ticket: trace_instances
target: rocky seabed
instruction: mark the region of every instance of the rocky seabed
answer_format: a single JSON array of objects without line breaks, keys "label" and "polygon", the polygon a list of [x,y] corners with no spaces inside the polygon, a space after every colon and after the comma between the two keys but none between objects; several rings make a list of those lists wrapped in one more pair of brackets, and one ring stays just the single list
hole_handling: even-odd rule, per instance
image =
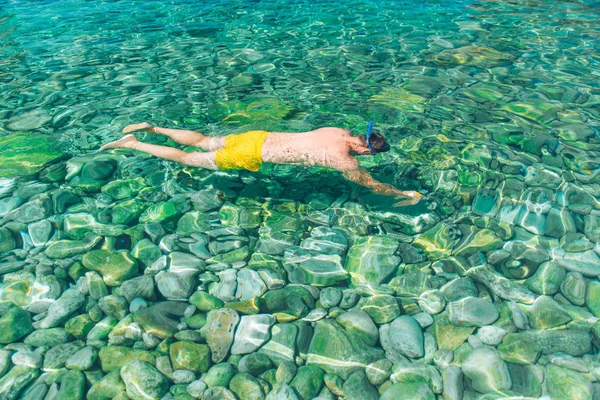
[{"label": "rocky seabed", "polygon": [[[259,179],[249,174],[162,168],[162,162],[125,151],[76,157],[45,167],[34,184],[4,180],[0,201],[1,299],[0,312],[0,398],[5,399],[378,399],[489,399],[510,398],[593,399],[599,394],[600,360],[598,356],[600,329],[600,204],[580,186],[546,170],[530,170],[526,178],[509,178],[495,190],[483,190],[456,173],[453,190],[468,202],[453,200],[435,207],[425,202],[413,207],[377,211],[368,205],[372,194],[351,201],[333,186],[314,191],[319,175],[287,192],[274,178]],[[298,174],[292,169],[279,174],[282,181]]]}]

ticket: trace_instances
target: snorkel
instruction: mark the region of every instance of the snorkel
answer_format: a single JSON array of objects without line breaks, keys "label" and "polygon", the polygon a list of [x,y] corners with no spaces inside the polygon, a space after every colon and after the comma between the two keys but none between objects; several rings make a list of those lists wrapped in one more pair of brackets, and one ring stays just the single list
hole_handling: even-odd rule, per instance
[{"label": "snorkel", "polygon": [[372,155],[376,155],[376,153],[372,148],[370,142],[370,137],[372,130],[373,125],[373,121],[370,121],[369,124],[368,131],[366,135],[366,140],[368,148],[370,151]]},{"label": "snorkel", "polygon": [[[368,148],[372,155],[376,155],[378,153],[374,151],[371,145],[370,141],[373,125],[373,121],[370,121],[369,124],[368,131],[366,135],[366,140]],[[381,150],[382,151],[384,152],[389,150],[390,148],[389,144],[386,144],[386,147]]]}]

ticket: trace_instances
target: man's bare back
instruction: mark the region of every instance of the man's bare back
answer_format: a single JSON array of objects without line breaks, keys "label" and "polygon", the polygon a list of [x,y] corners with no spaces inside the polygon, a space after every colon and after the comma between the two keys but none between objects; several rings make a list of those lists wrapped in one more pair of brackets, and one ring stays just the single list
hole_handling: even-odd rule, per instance
[{"label": "man's bare back", "polygon": [[[174,161],[187,165],[211,169],[223,169],[227,166],[238,169],[243,168],[256,171],[259,165],[264,162],[310,166],[321,166],[338,170],[349,180],[371,189],[376,193],[395,196],[404,199],[396,205],[409,205],[417,203],[423,196],[417,192],[401,190],[373,179],[368,172],[362,169],[354,156],[359,155],[377,154],[363,136],[352,136],[350,131],[333,127],[320,128],[312,131],[295,133],[281,132],[249,131],[244,134],[221,137],[206,136],[194,131],[172,129],[156,127],[144,123],[127,126],[122,132],[128,133],[138,130],[143,130],[168,136],[179,144],[198,147],[206,151],[189,153],[173,148],[139,142],[133,135],[128,135],[121,139],[103,146],[101,150],[113,148],[128,148],[142,151],[165,159]],[[257,146],[237,139],[257,140]],[[245,157],[251,159],[247,165],[238,162]],[[242,146],[242,151],[237,151],[236,144]],[[235,141],[227,144],[232,136]],[[384,143],[385,139],[378,135]]]}]

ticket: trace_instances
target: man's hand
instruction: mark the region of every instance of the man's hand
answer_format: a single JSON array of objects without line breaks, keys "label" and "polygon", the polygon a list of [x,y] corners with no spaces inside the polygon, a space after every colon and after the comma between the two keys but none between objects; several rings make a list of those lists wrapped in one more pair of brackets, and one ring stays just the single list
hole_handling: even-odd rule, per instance
[{"label": "man's hand", "polygon": [[352,159],[344,169],[341,169],[345,177],[351,181],[363,186],[370,188],[375,193],[396,197],[402,199],[402,200],[394,204],[396,206],[404,206],[416,204],[420,201],[423,195],[415,191],[402,191],[390,185],[379,182],[372,178],[370,174],[358,166],[356,160]]},{"label": "man's hand", "polygon": [[414,191],[406,191],[396,197],[399,198],[404,199],[394,204],[394,206],[401,207],[399,206],[404,206],[413,205],[417,203],[422,199],[423,195],[418,192]]}]

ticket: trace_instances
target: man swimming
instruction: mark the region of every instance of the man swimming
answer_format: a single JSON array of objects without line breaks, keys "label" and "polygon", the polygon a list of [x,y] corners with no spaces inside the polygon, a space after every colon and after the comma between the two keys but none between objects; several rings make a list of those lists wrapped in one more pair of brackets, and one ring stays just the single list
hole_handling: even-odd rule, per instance
[{"label": "man swimming", "polygon": [[[338,170],[349,180],[366,187],[379,194],[396,196],[404,199],[396,203],[397,206],[413,205],[420,201],[423,195],[414,191],[402,191],[390,185],[376,181],[369,173],[360,167],[354,155],[366,155],[389,151],[390,147],[383,136],[372,131],[372,122],[366,135],[352,136],[348,130],[332,127],[320,128],[312,131],[295,133],[258,131],[253,131],[221,137],[206,136],[196,131],[172,129],[155,127],[147,123],[128,125],[123,130],[127,135],[121,139],[102,146],[100,150],[115,148],[124,148],[137,150],[185,165],[215,170],[236,170],[244,169],[256,172],[262,163],[292,164],[310,166],[321,166]],[[139,130],[166,135],[179,144],[197,147],[206,152],[187,152],[169,147],[144,143],[139,141],[130,133]]]}]

